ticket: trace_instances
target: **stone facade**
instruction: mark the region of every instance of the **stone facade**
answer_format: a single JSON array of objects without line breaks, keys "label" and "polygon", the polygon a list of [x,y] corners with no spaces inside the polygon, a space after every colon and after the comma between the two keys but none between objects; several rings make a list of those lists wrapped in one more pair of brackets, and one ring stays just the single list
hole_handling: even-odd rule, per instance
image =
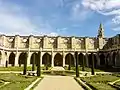
[{"label": "stone facade", "polygon": [[[8,61],[9,65],[17,66],[18,65],[21,63],[22,65],[24,62],[24,54],[22,53],[26,53],[28,56],[27,60],[27,64],[30,65],[32,64],[32,60],[33,54],[36,54],[36,61],[37,59],[37,54],[40,50],[41,54],[41,65],[44,65],[46,62],[46,58],[48,57],[50,64],[53,67],[58,65],[59,66],[66,66],[68,63],[68,54],[70,54],[72,58],[73,62],[74,65],[75,63],[74,56],[74,52],[79,52],[79,59],[80,57],[79,63],[81,60],[80,56],[81,57],[82,56],[86,57],[84,59],[87,67],[88,66],[90,65],[90,54],[93,53],[96,58],[96,65],[99,66],[105,65],[107,60],[110,62],[111,59],[111,61],[112,62],[107,64],[112,65],[113,65],[113,59],[116,59],[115,60],[115,65],[113,66],[119,66],[118,63],[120,64],[119,60],[115,58],[120,58],[119,57],[119,54],[118,55],[117,57],[117,52],[120,53],[118,49],[120,41],[119,35],[116,36],[111,38],[104,38],[104,30],[102,25],[101,23],[98,32],[98,36],[96,37],[77,37],[73,36],[69,37],[65,37],[59,36],[55,37],[44,35],[46,36],[32,36],[34,35],[26,36],[22,36],[18,35],[12,36],[0,35],[0,65],[5,67],[6,61]],[[108,60],[107,58],[109,53],[110,56],[111,54],[116,56],[113,58],[112,56],[112,60],[109,56],[110,59]]]}]

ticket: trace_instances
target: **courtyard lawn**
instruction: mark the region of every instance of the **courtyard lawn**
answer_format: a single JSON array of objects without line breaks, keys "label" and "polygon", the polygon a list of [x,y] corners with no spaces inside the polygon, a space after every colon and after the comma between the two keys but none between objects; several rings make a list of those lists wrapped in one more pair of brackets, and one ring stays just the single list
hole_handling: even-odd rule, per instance
[{"label": "courtyard lawn", "polygon": [[119,87],[120,90],[120,81],[117,82],[113,84],[118,87]]},{"label": "courtyard lawn", "polygon": [[112,82],[120,78],[119,76],[115,75],[95,75],[97,76],[85,77],[84,77],[79,78],[92,88],[96,90],[117,90],[117,89],[109,85],[108,86],[108,82]]},{"label": "courtyard lawn", "polygon": [[[9,66],[11,67],[0,67],[0,71],[23,71],[23,66],[19,67],[20,66],[13,66],[15,67]],[[32,68],[33,67],[29,66],[28,65],[27,70],[32,70]],[[36,67],[35,66],[35,68],[36,68]]]},{"label": "courtyard lawn", "polygon": [[[13,66],[15,67],[10,66],[10,67],[5,68],[7,67],[0,67],[0,71],[23,71],[23,66],[19,67],[20,66]],[[28,66],[27,69],[27,71],[31,71],[32,70],[32,66]],[[46,67],[42,66],[41,69],[41,70],[45,70]],[[35,70],[37,70],[37,67],[35,65]],[[51,67],[47,68],[50,69],[51,69]]]},{"label": "courtyard lawn", "polygon": [[10,83],[0,88],[0,90],[23,90],[28,86],[34,81],[38,78],[34,76],[35,77],[22,76],[22,75],[10,73],[11,74],[0,74],[0,80],[5,82],[9,82]]},{"label": "courtyard lawn", "polygon": [[[84,67],[85,70],[83,71],[91,72],[91,68],[88,67]],[[102,70],[98,69],[94,69],[96,73],[97,72],[105,72]],[[70,69],[75,71],[75,67],[70,67],[72,68]],[[82,67],[79,67],[79,71],[82,71]],[[68,67],[64,67],[66,71],[67,69],[68,71]]]}]

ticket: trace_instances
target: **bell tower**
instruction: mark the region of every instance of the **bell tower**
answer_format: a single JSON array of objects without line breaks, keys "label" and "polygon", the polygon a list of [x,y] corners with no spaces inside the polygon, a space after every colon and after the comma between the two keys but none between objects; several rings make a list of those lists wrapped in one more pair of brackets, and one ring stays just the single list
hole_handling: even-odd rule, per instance
[{"label": "bell tower", "polygon": [[100,22],[100,24],[97,37],[98,39],[98,47],[99,49],[103,49],[105,39],[104,38],[104,31],[103,26]]},{"label": "bell tower", "polygon": [[98,32],[98,36],[96,37],[100,38],[104,38],[104,29],[102,24],[100,22],[100,24]]}]

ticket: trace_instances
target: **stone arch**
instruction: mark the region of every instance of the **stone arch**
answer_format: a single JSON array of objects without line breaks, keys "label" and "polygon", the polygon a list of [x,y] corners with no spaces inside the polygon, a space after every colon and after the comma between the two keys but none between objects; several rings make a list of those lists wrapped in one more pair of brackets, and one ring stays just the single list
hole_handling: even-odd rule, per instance
[{"label": "stone arch", "polygon": [[117,53],[115,52],[113,52],[112,55],[112,62],[113,66],[115,66],[116,58]]},{"label": "stone arch", "polygon": [[74,58],[72,54],[70,53],[68,53],[65,57],[65,64],[67,65],[71,64],[71,66],[74,66],[75,65],[74,60]]},{"label": "stone arch", "polygon": [[35,56],[35,63],[37,66],[37,61],[39,58],[37,53],[35,52],[33,53],[32,54],[30,60],[30,64],[33,64],[34,54]]},{"label": "stone arch", "polygon": [[46,65],[51,66],[51,63],[52,59],[50,54],[49,53],[45,53],[42,57],[42,64]]},{"label": "stone arch", "polygon": [[89,66],[90,68],[92,65],[92,56],[93,54],[94,60],[94,66],[96,69],[97,65],[97,54],[93,53],[94,54],[90,53],[92,54],[89,54],[88,58],[89,62],[88,60]]},{"label": "stone arch", "polygon": [[10,63],[13,67],[15,63],[15,55],[12,51],[12,53],[10,53],[9,58],[9,65]]},{"label": "stone arch", "polygon": [[103,53],[99,55],[100,59],[100,65],[103,66],[105,65],[105,55]]},{"label": "stone arch", "polygon": [[24,63],[24,62],[26,58],[27,57],[25,57],[27,53],[22,52],[19,57],[18,63],[20,67],[22,63],[23,65]]},{"label": "stone arch", "polygon": [[54,57],[54,66],[63,66],[63,56],[59,53],[57,53]]}]

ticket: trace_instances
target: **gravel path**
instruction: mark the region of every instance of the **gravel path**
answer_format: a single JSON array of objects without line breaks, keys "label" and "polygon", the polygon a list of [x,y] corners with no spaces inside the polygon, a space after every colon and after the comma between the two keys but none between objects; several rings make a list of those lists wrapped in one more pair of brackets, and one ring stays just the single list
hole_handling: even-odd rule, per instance
[{"label": "gravel path", "polygon": [[83,88],[75,81],[73,77],[65,76],[45,76],[43,79],[34,90],[83,90]]}]

